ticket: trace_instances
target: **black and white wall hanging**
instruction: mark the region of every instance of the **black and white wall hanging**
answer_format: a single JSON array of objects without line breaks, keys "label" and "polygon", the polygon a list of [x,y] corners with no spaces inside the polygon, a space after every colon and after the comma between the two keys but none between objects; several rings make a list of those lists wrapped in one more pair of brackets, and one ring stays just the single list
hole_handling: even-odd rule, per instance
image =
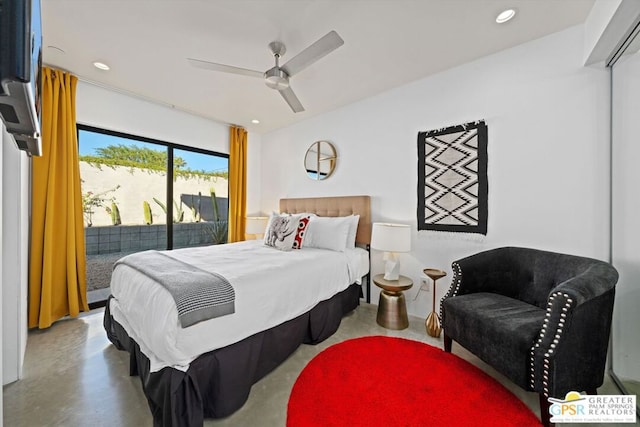
[{"label": "black and white wall hanging", "polygon": [[487,234],[487,224],[488,186],[487,179],[487,126],[483,120],[450,127],[418,133],[418,230],[428,230],[452,232]]}]

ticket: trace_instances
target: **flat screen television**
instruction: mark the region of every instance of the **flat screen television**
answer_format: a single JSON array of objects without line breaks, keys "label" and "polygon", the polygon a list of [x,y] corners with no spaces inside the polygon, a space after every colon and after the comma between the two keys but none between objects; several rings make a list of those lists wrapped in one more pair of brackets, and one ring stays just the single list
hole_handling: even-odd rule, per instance
[{"label": "flat screen television", "polygon": [[40,0],[0,0],[0,114],[8,133],[12,134],[18,147],[32,155],[41,155],[40,117],[41,105],[41,90],[42,40]]}]

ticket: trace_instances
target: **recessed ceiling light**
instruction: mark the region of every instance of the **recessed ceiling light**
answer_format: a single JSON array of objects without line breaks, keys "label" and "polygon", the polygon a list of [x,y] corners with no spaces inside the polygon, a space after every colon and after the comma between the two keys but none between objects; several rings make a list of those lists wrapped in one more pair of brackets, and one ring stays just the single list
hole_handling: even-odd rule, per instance
[{"label": "recessed ceiling light", "polygon": [[97,68],[101,70],[107,71],[111,69],[110,68],[107,64],[100,62],[97,61],[92,64]]},{"label": "recessed ceiling light", "polygon": [[496,21],[498,23],[504,23],[510,20],[514,17],[516,13],[514,9],[507,9],[502,12],[497,16]]},{"label": "recessed ceiling light", "polygon": [[250,121],[252,122],[251,123],[255,124],[259,124],[260,122],[259,120],[255,119],[254,119]]}]

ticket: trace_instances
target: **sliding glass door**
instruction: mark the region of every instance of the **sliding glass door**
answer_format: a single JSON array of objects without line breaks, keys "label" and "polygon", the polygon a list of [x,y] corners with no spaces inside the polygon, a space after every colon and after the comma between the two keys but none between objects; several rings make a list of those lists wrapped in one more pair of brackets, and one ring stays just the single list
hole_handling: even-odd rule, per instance
[{"label": "sliding glass door", "polygon": [[640,211],[640,199],[638,188],[640,181],[640,142],[638,136],[638,124],[640,116],[640,49],[640,37],[636,37],[627,50],[627,54],[618,59],[612,68],[612,239],[612,261],[620,275],[616,290],[616,297],[612,330],[611,360],[613,371],[628,393],[640,395],[640,334],[637,329],[640,324],[640,236],[640,223],[637,216]]},{"label": "sliding glass door", "polygon": [[189,151],[182,149],[173,149],[173,164],[174,168],[172,201],[173,205],[172,248],[226,243],[228,227],[228,158],[213,155],[202,152]]},{"label": "sliding glass door", "polygon": [[112,267],[115,261],[123,256],[139,251],[153,249],[166,249],[167,234],[166,219],[158,203],[165,203],[167,191],[167,169],[168,147],[134,139],[121,135],[103,132],[88,128],[78,128],[80,170],[85,231],[85,242],[87,261],[87,287],[89,303],[95,304],[108,298]]},{"label": "sliding glass door", "polygon": [[79,154],[87,261],[87,285],[89,301],[94,307],[108,297],[112,266],[116,260],[126,255],[143,250],[160,250],[212,244],[225,243],[227,238],[228,156],[226,155],[145,138],[78,125]]}]

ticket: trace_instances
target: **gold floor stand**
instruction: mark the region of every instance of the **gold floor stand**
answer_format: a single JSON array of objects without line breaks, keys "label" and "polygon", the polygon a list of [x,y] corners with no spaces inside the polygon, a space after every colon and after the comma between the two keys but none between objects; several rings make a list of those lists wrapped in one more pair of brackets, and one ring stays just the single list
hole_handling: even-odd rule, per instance
[{"label": "gold floor stand", "polygon": [[439,338],[442,330],[439,317],[437,313],[431,312],[427,318],[425,322],[426,331],[430,336],[434,337]]},{"label": "gold floor stand", "polygon": [[435,302],[436,290],[436,281],[442,277],[446,276],[446,272],[442,270],[432,268],[428,268],[423,270],[424,274],[431,278],[433,283],[432,292],[432,312],[428,316],[425,322],[426,331],[430,336],[434,337],[439,338],[442,330],[439,315],[435,312],[436,308]]}]

